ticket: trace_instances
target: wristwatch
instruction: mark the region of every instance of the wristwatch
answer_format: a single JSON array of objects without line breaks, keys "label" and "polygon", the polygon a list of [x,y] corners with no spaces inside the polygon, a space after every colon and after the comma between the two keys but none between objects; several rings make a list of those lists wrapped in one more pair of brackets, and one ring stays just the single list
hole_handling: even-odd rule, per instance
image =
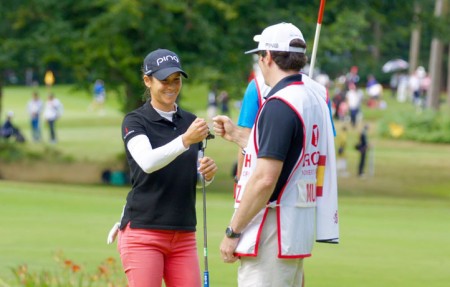
[{"label": "wristwatch", "polygon": [[235,233],[231,227],[229,226],[228,226],[225,231],[225,235],[229,238],[240,238],[241,234],[242,233]]}]

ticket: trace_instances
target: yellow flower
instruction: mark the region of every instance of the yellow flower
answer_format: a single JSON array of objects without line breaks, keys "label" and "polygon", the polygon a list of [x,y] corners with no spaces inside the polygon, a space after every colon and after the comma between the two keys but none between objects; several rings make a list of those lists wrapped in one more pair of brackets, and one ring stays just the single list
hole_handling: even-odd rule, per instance
[{"label": "yellow flower", "polygon": [[394,123],[390,123],[389,126],[390,133],[392,137],[397,138],[401,137],[403,135],[404,131],[404,127],[401,125]]}]

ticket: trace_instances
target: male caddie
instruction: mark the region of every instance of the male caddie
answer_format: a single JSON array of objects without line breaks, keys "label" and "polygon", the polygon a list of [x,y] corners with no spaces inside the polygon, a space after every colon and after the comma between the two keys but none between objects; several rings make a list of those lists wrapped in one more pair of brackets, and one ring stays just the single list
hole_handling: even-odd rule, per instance
[{"label": "male caddie", "polygon": [[259,43],[257,48],[245,53],[257,53],[259,57],[259,65],[266,84],[272,88],[259,112],[249,138],[226,116],[218,116],[214,118],[214,131],[225,139],[236,143],[246,152],[239,181],[236,188],[235,211],[220,247],[224,262],[232,263],[240,259],[241,263],[238,273],[238,286],[303,286],[303,258],[311,256],[314,241],[338,243],[339,238],[337,204],[337,191],[333,128],[326,100],[326,89],[305,75],[297,73],[307,62],[305,41],[300,30],[290,23],[281,23],[266,28],[261,35],[255,36],[254,40]]}]

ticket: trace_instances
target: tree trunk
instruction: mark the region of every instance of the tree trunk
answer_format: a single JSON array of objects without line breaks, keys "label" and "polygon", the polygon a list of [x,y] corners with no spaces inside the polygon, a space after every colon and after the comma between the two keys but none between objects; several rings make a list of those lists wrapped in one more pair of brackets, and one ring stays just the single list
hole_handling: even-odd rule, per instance
[{"label": "tree trunk", "polygon": [[421,28],[421,24],[419,18],[419,14],[421,10],[421,7],[418,1],[414,1],[414,8],[413,29],[411,35],[410,43],[409,60],[409,75],[413,74],[418,65],[419,51],[420,40]]},{"label": "tree trunk", "polygon": [[1,72],[0,75],[0,123],[2,123],[2,118],[3,104],[2,106],[3,102],[3,78]]},{"label": "tree trunk", "polygon": [[382,43],[382,35],[381,26],[379,21],[375,20],[373,25],[374,37],[374,43],[376,43],[372,51],[372,55],[374,59],[378,62],[380,58],[380,53],[379,44]]},{"label": "tree trunk", "polygon": [[448,57],[447,74],[447,81],[446,85],[447,89],[447,104],[450,111],[450,44],[448,47]]},{"label": "tree trunk", "polygon": [[[429,64],[429,74],[431,81],[427,94],[427,101],[426,103],[428,108],[431,108],[436,111],[439,110],[439,105],[442,80],[442,73],[443,69],[442,65],[443,53],[443,44],[441,40],[435,36],[432,38],[431,49]],[[442,17],[443,13],[445,16],[444,9],[444,0],[436,0],[435,5],[435,9],[434,14],[436,18]]]}]

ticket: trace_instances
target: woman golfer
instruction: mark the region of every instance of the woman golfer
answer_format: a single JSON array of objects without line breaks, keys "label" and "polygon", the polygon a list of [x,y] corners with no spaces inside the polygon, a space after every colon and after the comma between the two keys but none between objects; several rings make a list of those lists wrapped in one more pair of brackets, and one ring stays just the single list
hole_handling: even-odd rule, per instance
[{"label": "woman golfer", "polygon": [[143,65],[143,80],[150,93],[150,99],[142,106],[126,115],[122,124],[122,133],[128,162],[130,169],[132,188],[128,195],[120,225],[118,240],[118,248],[128,281],[130,287],[141,287],[161,286],[163,279],[167,287],[176,286],[196,287],[201,285],[201,280],[196,243],[196,188],[199,178],[198,173],[204,176],[207,185],[211,182],[217,170],[215,162],[207,157],[197,159],[204,139],[209,135],[207,121],[181,109],[176,102],[182,86],[182,75],[187,79],[187,74],[182,70],[179,57],[174,53],[165,49],[159,49],[150,53],[145,57]]}]

